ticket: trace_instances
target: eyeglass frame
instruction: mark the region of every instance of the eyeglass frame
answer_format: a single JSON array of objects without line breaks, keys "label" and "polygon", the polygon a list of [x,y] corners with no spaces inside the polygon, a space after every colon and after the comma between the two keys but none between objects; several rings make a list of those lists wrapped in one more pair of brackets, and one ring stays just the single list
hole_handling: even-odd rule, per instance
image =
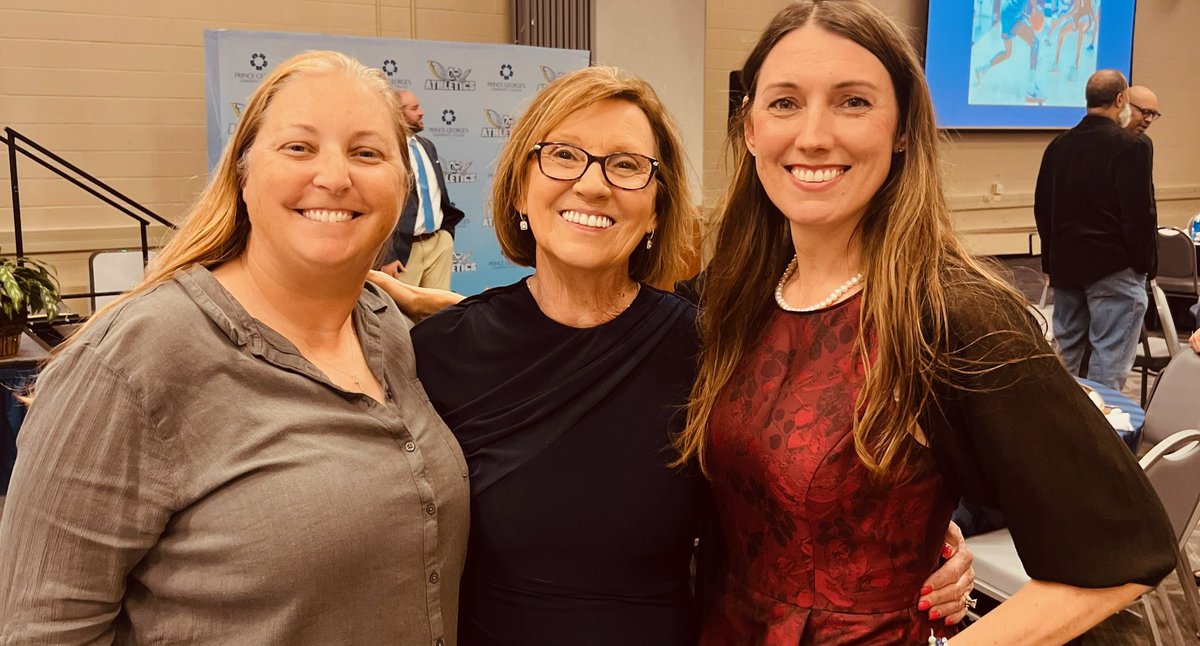
[{"label": "eyeglass frame", "polygon": [[[529,154],[536,157],[539,170],[545,177],[558,181],[577,181],[585,175],[593,163],[598,163],[605,181],[611,186],[618,189],[632,191],[643,190],[651,184],[659,169],[659,160],[651,156],[625,151],[619,151],[601,156],[594,155],[580,146],[564,142],[556,142],[547,141],[535,143]],[[568,179],[553,177],[546,172],[542,164],[542,158],[540,153],[544,147],[549,145],[568,146],[582,152],[587,157],[587,162],[576,177]],[[629,188],[621,186],[615,183],[608,177],[606,163],[609,158],[621,155],[633,155],[649,160],[651,165],[647,180],[643,186],[636,188]]]},{"label": "eyeglass frame", "polygon": [[1152,121],[1156,121],[1162,118],[1164,114],[1156,110],[1149,110],[1137,105],[1130,101],[1129,104],[1131,107],[1135,108],[1146,117],[1148,117]]}]

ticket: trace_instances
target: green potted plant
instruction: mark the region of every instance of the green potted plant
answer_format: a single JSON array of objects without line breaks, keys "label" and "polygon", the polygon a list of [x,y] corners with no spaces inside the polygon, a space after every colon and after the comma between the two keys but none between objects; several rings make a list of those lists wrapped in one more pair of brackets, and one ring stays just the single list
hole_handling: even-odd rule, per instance
[{"label": "green potted plant", "polygon": [[57,315],[59,303],[59,284],[52,267],[36,259],[7,257],[0,260],[0,359],[16,355],[19,349],[20,341],[30,315],[44,312],[51,320]]}]

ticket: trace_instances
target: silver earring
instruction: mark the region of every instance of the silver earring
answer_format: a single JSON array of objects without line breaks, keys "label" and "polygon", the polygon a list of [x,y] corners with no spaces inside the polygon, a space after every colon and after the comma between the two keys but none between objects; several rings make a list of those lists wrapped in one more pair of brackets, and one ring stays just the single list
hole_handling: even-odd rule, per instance
[{"label": "silver earring", "polygon": [[518,215],[520,220],[519,225],[519,229],[522,231],[529,231],[529,224],[527,219],[525,215],[519,212]]},{"label": "silver earring", "polygon": [[653,245],[653,239],[654,233],[652,230],[647,236],[645,247],[648,250],[652,249]]}]

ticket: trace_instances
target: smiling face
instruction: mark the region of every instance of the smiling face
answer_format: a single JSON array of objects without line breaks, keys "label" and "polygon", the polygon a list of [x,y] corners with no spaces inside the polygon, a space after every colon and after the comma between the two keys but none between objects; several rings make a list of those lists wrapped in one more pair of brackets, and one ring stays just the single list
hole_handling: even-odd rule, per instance
[{"label": "smiling face", "polygon": [[883,64],[870,52],[854,42],[810,23],[785,35],[766,56],[756,82],[756,95],[745,123],[745,138],[750,152],[755,155],[756,172],[769,198],[790,221],[793,232],[801,228],[858,227],[868,204],[887,178],[894,152],[899,146],[898,128],[899,110],[893,84]]},{"label": "smiling face", "polygon": [[259,133],[247,153],[242,193],[252,225],[246,253],[254,255],[257,262],[288,272],[348,269],[365,272],[396,224],[400,207],[399,194],[404,175],[396,129],[384,99],[347,74],[331,72],[300,76],[279,89],[265,113]]},{"label": "smiling face", "polygon": [[[536,241],[536,265],[539,271],[567,270],[606,273],[618,271],[628,274],[629,259],[645,235],[655,228],[654,204],[657,192],[657,180],[640,190],[626,190],[614,187],[605,180],[599,163],[592,163],[581,178],[571,181],[551,179],[543,174],[534,155],[530,155],[526,168],[526,181],[519,209],[528,216],[530,227]],[[572,113],[543,137],[543,141],[570,144],[583,149],[596,157],[618,152],[629,152],[656,158],[655,138],[648,119],[641,109],[626,100],[607,99]]]}]

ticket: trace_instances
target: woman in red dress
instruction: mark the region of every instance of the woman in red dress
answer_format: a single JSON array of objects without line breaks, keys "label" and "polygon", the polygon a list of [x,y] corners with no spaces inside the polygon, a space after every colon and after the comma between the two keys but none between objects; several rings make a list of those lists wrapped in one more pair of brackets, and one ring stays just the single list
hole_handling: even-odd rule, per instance
[{"label": "woman in red dress", "polygon": [[899,27],[865,0],[805,0],[785,8],[767,28],[742,70],[747,96],[731,134],[735,176],[725,198],[701,303],[702,358],[686,429],[678,440],[685,459],[695,458],[709,475],[729,556],[703,627],[703,644],[913,644],[953,636],[956,628],[923,607],[914,590],[936,565],[943,529],[960,495],[1003,510],[1032,583],[952,641],[956,643],[1062,643],[1121,608],[1174,568],[1173,537],[1161,505],[1134,459],[1054,357],[1018,294],[969,256],[953,232],[939,174],[938,141],[931,100],[917,57]]}]

